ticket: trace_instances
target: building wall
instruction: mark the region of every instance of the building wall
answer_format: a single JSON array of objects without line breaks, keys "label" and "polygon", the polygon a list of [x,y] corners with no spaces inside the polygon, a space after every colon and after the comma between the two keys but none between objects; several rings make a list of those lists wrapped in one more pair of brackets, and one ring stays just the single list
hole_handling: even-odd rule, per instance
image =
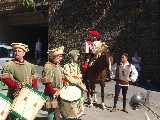
[{"label": "building wall", "polygon": [[8,20],[8,16],[6,15],[0,15],[0,41],[7,43],[9,45],[13,42],[17,40],[18,43],[20,41],[22,37],[19,30],[14,29],[14,27],[10,26],[9,25]]},{"label": "building wall", "polygon": [[7,37],[7,34],[6,34],[8,30],[8,21],[7,16],[3,15],[0,15],[0,41],[4,42],[8,42],[7,39],[8,41]]},{"label": "building wall", "polygon": [[139,2],[139,0],[130,1],[126,0],[102,1],[104,0],[94,1],[87,1],[75,0],[77,1],[69,0],[65,1],[61,0],[62,2],[60,5],[57,1],[57,7],[56,4],[52,4],[49,10],[49,48],[53,48],[61,45],[65,46],[65,53],[72,49],[80,49],[81,44],[88,38],[88,31],[95,29],[100,32],[100,36],[98,39],[106,42],[110,46],[110,50],[114,51],[114,59],[116,63],[120,59],[120,55],[124,52],[128,53],[131,59],[134,51],[139,51],[142,58],[142,78],[145,82],[149,78],[153,84],[160,83],[159,74],[159,60],[158,58],[159,54],[158,29],[159,19],[157,18],[158,14],[158,9],[157,5],[159,5],[157,0],[151,1],[152,0],[147,1],[143,1]]}]

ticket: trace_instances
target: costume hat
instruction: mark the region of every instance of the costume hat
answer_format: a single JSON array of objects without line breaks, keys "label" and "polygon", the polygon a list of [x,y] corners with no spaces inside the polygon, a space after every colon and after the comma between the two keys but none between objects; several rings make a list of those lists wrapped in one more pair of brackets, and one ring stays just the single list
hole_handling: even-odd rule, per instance
[{"label": "costume hat", "polygon": [[49,51],[47,52],[49,56],[52,56],[59,55],[63,54],[64,50],[64,46],[60,46],[62,47],[55,48],[51,50],[47,50]]},{"label": "costume hat", "polygon": [[73,50],[69,52],[68,55],[70,58],[73,58],[79,55],[80,55],[78,50]]},{"label": "costume hat", "polygon": [[93,30],[89,32],[90,37],[91,36],[98,37],[99,36],[99,32],[95,30]]},{"label": "costume hat", "polygon": [[20,48],[25,52],[28,52],[29,51],[28,47],[29,46],[22,43],[12,43],[11,45],[13,49]]}]

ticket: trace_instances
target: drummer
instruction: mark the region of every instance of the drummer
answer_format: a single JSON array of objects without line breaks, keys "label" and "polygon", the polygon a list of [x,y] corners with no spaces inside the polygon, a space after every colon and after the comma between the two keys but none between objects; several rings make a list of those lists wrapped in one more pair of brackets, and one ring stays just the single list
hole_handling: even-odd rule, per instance
[{"label": "drummer", "polygon": [[73,50],[69,52],[68,55],[69,59],[69,63],[68,63],[64,65],[64,69],[66,72],[67,73],[73,78],[67,77],[67,74],[66,77],[68,81],[69,79],[69,82],[77,85],[84,91],[87,91],[86,87],[82,82],[82,76],[79,65],[77,63],[79,55],[80,55],[78,50]]},{"label": "drummer", "polygon": [[[7,96],[11,99],[13,100],[15,97],[18,90],[27,83],[28,84],[32,85],[34,88],[38,89],[37,78],[38,78],[34,65],[30,63],[25,60],[24,59],[25,53],[29,51],[28,47],[29,46],[21,43],[12,43],[11,45],[13,49],[14,53],[14,60],[7,62],[3,65],[2,70],[2,76],[3,76],[2,80],[8,87],[8,91]],[[10,120],[14,120],[13,116]]]},{"label": "drummer", "polygon": [[58,92],[60,88],[62,88],[65,83],[66,86],[70,85],[68,84],[70,83],[63,81],[63,77],[62,70],[60,64],[59,64],[62,59],[62,58],[64,47],[59,47],[48,51],[48,54],[50,58],[50,61],[46,63],[42,72],[42,82],[45,86],[44,94],[46,95],[48,99],[47,100],[46,105],[45,105],[48,110],[48,113],[47,120],[60,120],[60,115],[59,100],[58,98],[59,92]]}]

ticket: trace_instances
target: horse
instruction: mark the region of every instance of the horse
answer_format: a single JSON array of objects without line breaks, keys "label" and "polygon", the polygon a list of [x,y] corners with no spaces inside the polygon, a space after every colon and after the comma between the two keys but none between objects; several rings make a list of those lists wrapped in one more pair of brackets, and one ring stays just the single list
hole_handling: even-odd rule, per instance
[{"label": "horse", "polygon": [[[100,56],[96,57],[95,57],[92,59],[90,59],[89,64],[87,68],[83,73],[83,78],[84,82],[86,85],[87,91],[88,89],[87,96],[88,100],[90,101],[90,105],[88,106],[92,107],[93,105],[93,97],[95,90],[95,84],[100,84],[101,88],[101,98],[102,104],[101,102],[102,108],[103,109],[105,109],[106,108],[104,104],[104,90],[105,84],[108,80],[107,79],[107,74],[109,71],[109,63],[110,65],[109,58],[110,57],[107,53],[103,52]],[[91,96],[91,99],[88,98]]]}]

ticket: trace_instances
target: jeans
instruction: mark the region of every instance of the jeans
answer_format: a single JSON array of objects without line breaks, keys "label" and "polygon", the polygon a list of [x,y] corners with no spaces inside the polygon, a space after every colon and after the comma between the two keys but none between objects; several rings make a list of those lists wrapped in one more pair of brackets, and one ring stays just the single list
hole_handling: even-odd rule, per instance
[{"label": "jeans", "polygon": [[35,50],[35,58],[36,60],[40,60],[41,58],[41,51],[39,51]]},{"label": "jeans", "polygon": [[121,86],[116,84],[115,86],[115,90],[114,103],[114,108],[116,108],[116,106],[118,99],[119,94],[122,87],[123,102],[123,108],[126,108],[126,96],[128,88],[128,86]]},{"label": "jeans", "polygon": [[48,108],[48,113],[47,120],[60,120],[60,108],[50,108],[49,110]]},{"label": "jeans", "polygon": [[138,76],[137,81],[140,81],[141,77],[140,79],[140,71],[136,70],[138,71]]}]

